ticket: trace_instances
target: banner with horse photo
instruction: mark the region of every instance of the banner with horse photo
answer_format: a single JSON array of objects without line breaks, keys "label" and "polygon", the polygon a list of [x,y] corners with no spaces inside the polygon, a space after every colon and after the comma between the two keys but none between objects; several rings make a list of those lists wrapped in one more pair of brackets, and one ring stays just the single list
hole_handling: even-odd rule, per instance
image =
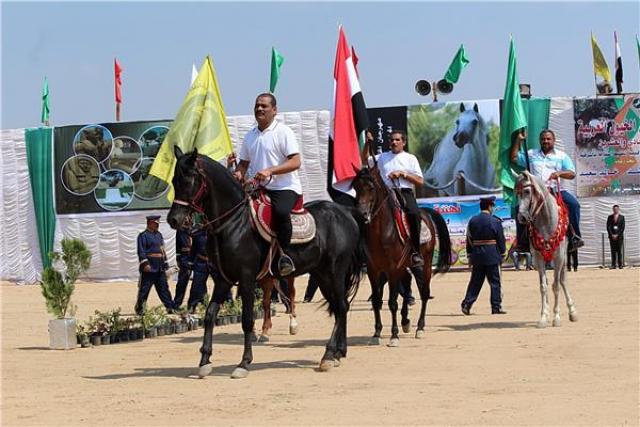
[{"label": "banner with horse photo", "polygon": [[56,209],[58,214],[72,214],[168,208],[170,204],[164,196],[168,188],[166,183],[149,174],[151,166],[171,125],[171,121],[138,122],[78,125],[55,127],[53,147]]},{"label": "banner with horse photo", "polygon": [[[466,251],[466,231],[469,220],[474,216],[480,213],[479,197],[475,196],[462,196],[460,197],[448,197],[424,199],[418,200],[419,207],[427,207],[433,209],[442,215],[446,223],[450,234],[451,246],[451,265],[454,267],[464,267],[468,266],[468,259]],[[515,221],[511,217],[511,206],[501,197],[497,197],[493,215],[501,219],[505,236],[507,251],[505,255],[505,261],[510,250],[516,237],[516,226]],[[434,253],[434,259],[438,258]]]},{"label": "banner with horse photo", "polygon": [[576,144],[577,191],[579,197],[614,196],[640,195],[640,94],[630,94],[629,95],[601,98],[574,99],[575,140]]},{"label": "banner with horse photo", "polygon": [[496,193],[502,190],[497,178],[499,174],[499,129],[500,117],[498,100],[485,100],[408,106],[407,119],[408,139],[411,144],[411,153],[417,156],[423,171],[425,184],[418,192],[418,197],[427,197],[473,195]]}]

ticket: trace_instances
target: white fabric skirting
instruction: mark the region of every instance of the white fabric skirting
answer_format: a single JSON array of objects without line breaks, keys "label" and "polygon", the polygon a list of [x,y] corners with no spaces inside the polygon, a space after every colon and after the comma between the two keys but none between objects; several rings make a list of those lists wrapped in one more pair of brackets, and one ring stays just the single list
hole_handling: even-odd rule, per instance
[{"label": "white fabric skirting", "polygon": [[[1,207],[0,228],[0,279],[32,284],[38,280],[42,267],[28,173],[23,129],[2,131],[0,142],[0,162],[2,166],[0,202]],[[175,232],[163,221],[168,211],[159,210],[57,216],[55,250],[59,250],[62,237],[83,239],[94,256],[87,277],[96,280],[136,280],[138,275],[138,263],[135,240],[145,226],[145,216],[154,213],[162,215],[161,227],[171,264],[175,266]],[[625,244],[626,264],[640,265],[640,198],[610,198],[584,198],[580,200],[582,207],[581,228],[586,244],[578,253],[581,265],[600,265],[602,261],[602,233],[606,233],[606,220],[613,204],[619,204],[626,219]],[[303,161],[300,173],[305,201],[329,198],[326,191],[327,145],[330,118],[328,110],[279,114],[278,118],[292,128],[300,143]],[[572,98],[552,98],[550,112],[550,128],[556,132],[558,147],[575,159],[575,146]],[[236,116],[227,118],[233,144],[237,149],[245,134],[254,124],[254,116]],[[610,258],[609,245],[605,235],[604,251],[606,264]],[[576,181],[568,181],[567,188],[575,193]]]}]

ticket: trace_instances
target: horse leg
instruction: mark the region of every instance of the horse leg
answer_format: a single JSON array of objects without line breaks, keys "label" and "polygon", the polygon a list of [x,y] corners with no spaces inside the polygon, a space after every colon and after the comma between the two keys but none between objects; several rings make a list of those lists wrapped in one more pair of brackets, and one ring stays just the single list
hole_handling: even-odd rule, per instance
[{"label": "horse leg", "polygon": [[255,338],[256,343],[261,343],[268,342],[270,338],[270,332],[272,328],[271,313],[271,298],[275,279],[271,278],[267,278],[260,281],[261,286],[263,290],[263,298],[262,302],[263,310],[263,315],[262,330],[260,335]]},{"label": "horse leg", "polygon": [[244,349],[241,361],[234,370],[231,375],[232,379],[246,378],[249,373],[248,368],[253,359],[252,352],[252,343],[254,323],[253,313],[254,297],[255,276],[250,276],[241,281],[238,288],[242,299],[242,327],[244,334]]},{"label": "horse leg", "polygon": [[540,255],[537,259],[537,267],[539,275],[540,286],[541,300],[541,316],[539,321],[537,325],[538,328],[545,328],[548,324],[549,309],[548,298],[548,287],[546,275],[546,267],[545,262]]},{"label": "horse leg", "polygon": [[[335,292],[339,289],[333,289],[337,282],[333,282],[334,278],[342,276],[333,272],[328,272],[327,278],[321,278],[321,290],[325,298],[328,302],[330,311],[334,316],[334,326],[319,367],[320,371],[327,371],[334,367],[339,366],[340,352],[338,348],[340,340],[343,335],[343,326],[346,325],[346,310],[344,289],[340,292]],[[339,283],[341,287],[344,280]],[[346,347],[344,351],[346,354]]]},{"label": "horse leg", "polygon": [[570,321],[575,322],[578,320],[578,315],[577,310],[569,292],[568,287],[566,283],[566,269],[564,269],[561,274],[560,279],[560,284],[563,290],[565,297],[569,313],[569,317]]},{"label": "horse leg", "polygon": [[391,338],[388,347],[398,347],[400,343],[399,340],[399,330],[397,320],[397,316],[398,304],[397,300],[399,292],[399,286],[400,284],[398,278],[394,277],[389,279],[390,288],[388,306],[391,312],[392,320],[391,334]]},{"label": "horse leg", "polygon": [[[427,306],[430,296],[430,290],[431,268],[418,267],[412,269],[420,295],[421,301],[421,308],[419,316],[415,338],[424,338],[424,329],[426,322],[426,312]],[[425,258],[425,266],[430,265],[430,256]]]},{"label": "horse leg", "polygon": [[[372,296],[372,306],[374,314],[375,326],[374,334],[370,341],[370,345],[379,345],[381,341],[381,332],[383,327],[381,319],[382,297],[382,280],[378,274],[369,273],[368,275],[371,286]],[[372,269],[367,269],[372,273]]]},{"label": "horse leg", "polygon": [[214,286],[214,294],[206,310],[204,322],[204,328],[203,343],[200,349],[201,357],[199,367],[198,375],[201,379],[210,374],[213,368],[210,359],[212,352],[212,339],[213,331],[218,312],[228,293],[231,285],[225,281],[221,281]]},{"label": "horse leg", "polygon": [[296,296],[295,287],[295,278],[292,276],[290,276],[286,279],[288,283],[288,294],[290,311],[289,316],[289,331],[290,335],[296,335],[299,329],[299,325],[296,318],[296,311],[295,294]]},{"label": "horse leg", "polygon": [[[557,266],[554,272],[554,277],[552,287],[554,295],[554,305],[553,312],[554,312],[552,324],[555,327],[560,325],[561,321],[560,317],[559,298],[559,279],[558,275]],[[564,270],[564,265],[563,268]]]},{"label": "horse leg", "polygon": [[409,294],[411,283],[411,277],[407,272],[402,279],[401,285],[403,288],[403,302],[401,310],[401,325],[403,333],[409,333],[411,329],[410,320],[408,316],[409,310],[409,299],[407,295]]}]

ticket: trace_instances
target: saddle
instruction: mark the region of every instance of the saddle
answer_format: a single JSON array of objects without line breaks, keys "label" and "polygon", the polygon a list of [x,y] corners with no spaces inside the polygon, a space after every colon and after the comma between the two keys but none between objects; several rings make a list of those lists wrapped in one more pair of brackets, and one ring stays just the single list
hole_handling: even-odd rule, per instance
[{"label": "saddle", "polygon": [[[271,200],[265,192],[260,191],[255,193],[250,203],[252,224],[263,239],[270,243],[276,237],[275,226],[273,221]],[[292,233],[291,242],[292,245],[300,244],[309,242],[315,237],[316,231],[316,224],[312,215],[304,208],[303,198],[301,195],[298,199],[291,212]]]},{"label": "saddle", "polygon": [[[396,197],[393,204],[393,212],[394,222],[402,243],[403,245],[407,239],[410,239],[410,228],[407,215],[401,205],[404,203],[404,199],[400,193],[394,190],[391,194]],[[431,239],[431,233],[424,219],[421,220],[420,235],[420,244],[428,243]]]}]

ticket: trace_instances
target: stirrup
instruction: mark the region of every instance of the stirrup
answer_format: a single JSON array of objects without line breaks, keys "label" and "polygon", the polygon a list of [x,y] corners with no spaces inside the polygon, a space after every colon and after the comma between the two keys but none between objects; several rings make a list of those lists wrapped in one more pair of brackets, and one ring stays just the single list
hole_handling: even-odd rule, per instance
[{"label": "stirrup", "polygon": [[411,267],[420,267],[424,266],[424,260],[422,256],[419,252],[414,252],[411,256],[411,263],[412,263]]},{"label": "stirrup", "polygon": [[291,274],[295,271],[295,266],[291,258],[286,254],[282,253],[279,259],[278,264],[278,268],[280,276],[287,276]]}]

